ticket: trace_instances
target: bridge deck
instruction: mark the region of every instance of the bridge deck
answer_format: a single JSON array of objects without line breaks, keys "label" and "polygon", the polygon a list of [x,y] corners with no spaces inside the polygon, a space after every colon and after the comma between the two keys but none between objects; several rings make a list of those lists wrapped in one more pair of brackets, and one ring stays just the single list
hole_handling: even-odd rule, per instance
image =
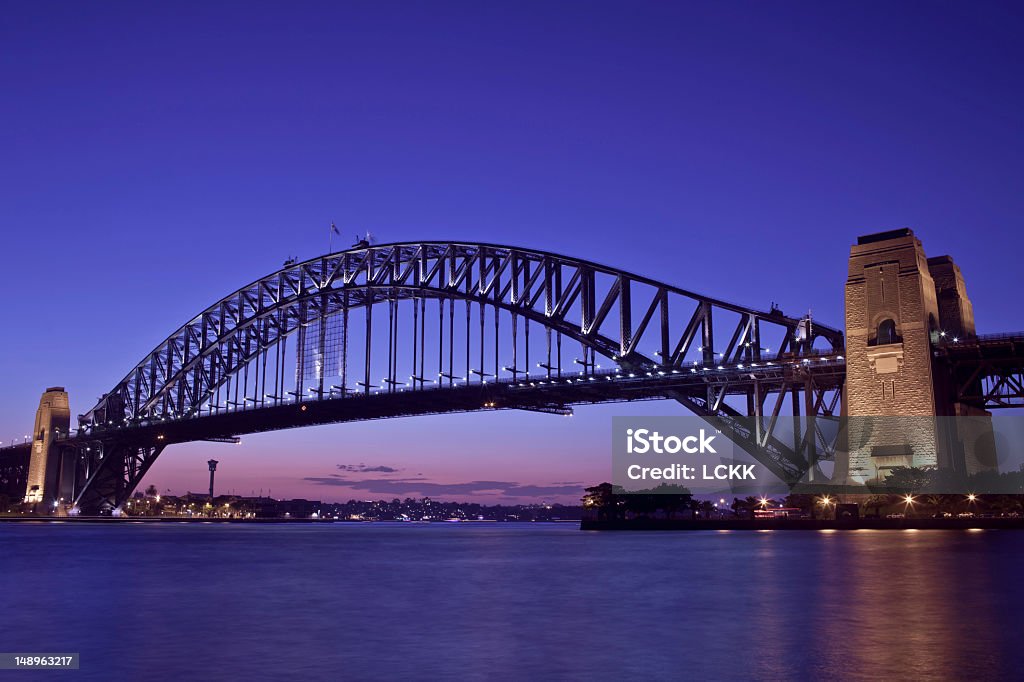
[{"label": "bridge deck", "polygon": [[563,413],[572,405],[614,403],[673,398],[681,393],[705,396],[709,387],[724,389],[727,395],[746,395],[756,381],[765,390],[776,389],[792,381],[795,373],[808,373],[819,387],[838,387],[843,381],[846,366],[840,356],[821,356],[812,360],[736,365],[721,368],[696,368],[634,373],[614,371],[556,378],[546,376],[463,385],[398,390],[320,399],[294,400],[275,405],[240,407],[195,417],[156,421],[143,420],[125,425],[98,427],[61,439],[70,443],[79,443],[114,436],[139,444],[160,445],[322,424],[495,409],[516,409]]}]

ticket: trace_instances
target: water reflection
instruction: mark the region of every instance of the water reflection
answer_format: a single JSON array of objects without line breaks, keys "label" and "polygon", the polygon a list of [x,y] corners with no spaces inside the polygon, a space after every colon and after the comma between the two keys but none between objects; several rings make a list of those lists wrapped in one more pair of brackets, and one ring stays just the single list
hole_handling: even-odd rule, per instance
[{"label": "water reflection", "polygon": [[312,679],[425,679],[616,678],[895,679],[1011,676],[1024,662],[1015,634],[1023,597],[1017,575],[1024,535],[1012,532],[899,531],[727,533],[583,533],[569,526],[495,524],[410,526],[360,525],[254,527],[181,525],[100,527],[73,524],[20,526],[0,524],[6,649],[81,651],[83,679],[122,679],[159,672],[161,679],[203,674],[268,680],[300,676]]}]

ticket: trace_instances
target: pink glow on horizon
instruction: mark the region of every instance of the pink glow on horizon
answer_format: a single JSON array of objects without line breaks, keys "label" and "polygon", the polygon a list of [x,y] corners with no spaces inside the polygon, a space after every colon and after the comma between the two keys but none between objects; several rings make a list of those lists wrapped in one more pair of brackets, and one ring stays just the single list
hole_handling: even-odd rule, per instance
[{"label": "pink glow on horizon", "polygon": [[[216,493],[271,494],[277,498],[305,498],[339,503],[351,499],[385,499],[428,496],[436,499],[488,503],[577,503],[585,487],[611,478],[611,416],[621,414],[680,414],[680,406],[667,402],[583,407],[571,418],[540,414],[506,411],[374,421],[305,428],[242,437],[240,445],[193,443],[169,447],[152,467],[139,489],[154,484],[163,495],[207,490],[208,482],[207,458],[214,457],[220,461],[216,481]],[[468,492],[465,484],[479,480],[520,486]],[[357,487],[313,482],[306,478],[370,482]],[[360,465],[371,469],[388,468],[396,471],[360,471]],[[338,465],[348,465],[350,470],[340,470]]]}]

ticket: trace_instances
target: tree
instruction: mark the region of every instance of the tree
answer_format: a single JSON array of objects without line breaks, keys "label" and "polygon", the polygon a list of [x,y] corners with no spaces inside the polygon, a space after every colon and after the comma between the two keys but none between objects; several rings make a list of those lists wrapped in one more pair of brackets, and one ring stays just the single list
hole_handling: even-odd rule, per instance
[{"label": "tree", "polygon": [[929,489],[935,479],[935,467],[930,466],[920,467],[910,467],[898,466],[892,468],[889,475],[885,480],[885,486],[895,491],[906,494],[912,494]]},{"label": "tree", "polygon": [[158,490],[155,485],[151,484],[146,488],[145,492],[145,496],[150,498],[154,498],[158,496]]},{"label": "tree", "polygon": [[746,517],[752,517],[755,510],[764,507],[760,498],[752,496],[748,496],[744,499],[735,498],[731,506],[737,516]]},{"label": "tree", "polygon": [[815,513],[815,508],[817,504],[817,499],[814,495],[798,493],[787,495],[783,503],[785,507],[792,508],[797,508],[814,519]]},{"label": "tree", "polygon": [[879,516],[881,508],[890,504],[892,500],[892,495],[876,494],[872,494],[867,497],[864,503],[865,513],[865,517],[870,515],[866,513],[868,509],[874,509],[874,514],[872,516]]},{"label": "tree", "polygon": [[609,483],[605,482],[596,486],[585,488],[585,494],[582,499],[585,511],[595,513],[598,520],[621,519],[624,511],[623,505],[615,487]]}]

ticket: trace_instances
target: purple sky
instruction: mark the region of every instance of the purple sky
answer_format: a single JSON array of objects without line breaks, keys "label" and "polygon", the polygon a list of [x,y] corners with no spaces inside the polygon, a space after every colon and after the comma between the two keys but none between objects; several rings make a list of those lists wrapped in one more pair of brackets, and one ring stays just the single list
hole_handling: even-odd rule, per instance
[{"label": "purple sky", "polygon": [[[862,233],[911,225],[931,256],[950,252],[963,269],[981,332],[1024,329],[1020,311],[1024,154],[1021,122],[1024,14],[1017,3],[386,3],[52,2],[4,1],[0,26],[0,245],[6,291],[0,350],[0,442],[27,433],[40,392],[50,384],[68,387],[74,413],[85,411],[164,337],[211,302],[277,267],[287,256],[311,257],[327,250],[327,224],[335,219],[346,237],[369,228],[383,241],[457,238],[535,247],[599,261],[729,300],[803,313],[840,326],[848,246]],[[612,414],[675,414],[681,409],[666,403],[579,409],[575,418],[504,412],[319,427],[244,438],[242,446],[196,444],[168,449],[145,481],[176,492],[205,488],[209,456],[221,460],[218,489],[337,500],[426,494],[451,499],[573,501],[580,486],[608,478]],[[350,485],[332,485],[341,464],[397,471],[344,471]]]}]

